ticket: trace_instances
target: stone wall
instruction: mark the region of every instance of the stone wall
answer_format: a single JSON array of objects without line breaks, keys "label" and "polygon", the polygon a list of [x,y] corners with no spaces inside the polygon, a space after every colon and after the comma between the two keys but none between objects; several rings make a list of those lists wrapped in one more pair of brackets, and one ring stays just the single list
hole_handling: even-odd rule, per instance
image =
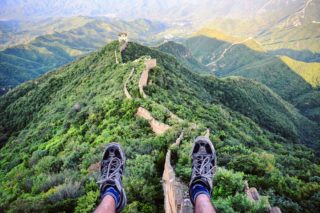
[{"label": "stone wall", "polygon": [[132,97],[128,91],[127,86],[127,85],[131,78],[134,72],[134,68],[132,68],[132,69],[126,81],[125,80],[124,88],[123,88],[126,98],[131,99],[132,99]]},{"label": "stone wall", "polygon": [[153,118],[150,112],[146,109],[142,107],[139,107],[137,113],[135,114],[139,117],[141,117],[148,121],[151,127],[153,132],[157,135],[163,134],[165,132],[169,129],[170,129],[170,126],[161,122],[160,122]]},{"label": "stone wall", "polygon": [[[181,181],[176,177],[174,169],[171,164],[171,153],[170,148],[167,152],[162,180],[163,180],[163,186],[165,201],[164,199],[165,212],[168,213],[191,213],[193,212],[193,208],[187,192],[188,192],[188,186]],[[183,138],[183,131],[178,138],[177,138],[175,143],[178,147],[179,146]]]},{"label": "stone wall", "polygon": [[122,41],[121,43],[120,41],[120,45],[119,49],[120,53],[124,51],[126,48],[128,44],[126,41]]},{"label": "stone wall", "polygon": [[139,89],[140,95],[144,98],[148,97],[147,96],[144,92],[143,87],[147,86],[148,80],[148,76],[149,70],[155,67],[156,65],[156,59],[150,59],[145,62],[145,68],[142,73],[139,81]]}]

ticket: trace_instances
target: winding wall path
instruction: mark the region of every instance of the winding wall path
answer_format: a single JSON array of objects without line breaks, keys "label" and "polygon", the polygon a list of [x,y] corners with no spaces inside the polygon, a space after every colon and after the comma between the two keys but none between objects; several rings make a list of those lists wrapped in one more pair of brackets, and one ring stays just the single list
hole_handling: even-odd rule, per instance
[{"label": "winding wall path", "polygon": [[153,132],[157,135],[160,135],[164,133],[169,129],[170,129],[170,126],[161,122],[157,121],[151,114],[148,110],[142,107],[139,107],[137,113],[135,114],[139,117],[143,118],[148,121],[151,127]]},{"label": "winding wall path", "polygon": [[147,96],[144,91],[143,89],[146,85],[147,87],[148,79],[149,70],[155,67],[156,67],[157,63],[156,64],[156,59],[150,59],[145,62],[145,68],[142,73],[139,81],[139,90],[140,94],[143,98],[147,98]]},{"label": "winding wall path", "polygon": [[[180,212],[187,213],[192,213],[193,212],[193,208],[190,199],[185,197],[186,192],[188,192],[188,186],[186,185],[182,182],[176,177],[175,172],[171,164],[171,151],[170,148],[167,152],[165,162],[164,170],[162,179],[163,181],[163,187],[165,199],[164,203],[165,207],[165,212],[168,213],[176,213]],[[175,145],[179,146],[183,138],[184,133],[182,132],[175,142]]]},{"label": "winding wall path", "polygon": [[131,99],[132,99],[132,97],[128,91],[127,86],[127,85],[131,78],[133,74],[135,69],[133,67],[126,81],[125,82],[123,89],[125,94],[126,98]]},{"label": "winding wall path", "polygon": [[[163,182],[163,187],[165,199],[164,201],[165,209],[165,213],[193,213],[193,207],[187,193],[188,191],[188,186],[181,181],[176,177],[174,169],[171,164],[171,150],[169,149],[166,154],[164,169],[162,178]],[[153,131],[156,135],[160,135],[164,133],[171,128],[169,125],[163,123],[156,120],[146,108],[139,107],[137,111],[136,115],[148,121]],[[143,88],[148,84],[148,76],[149,70],[156,66],[156,59],[150,59],[145,62],[145,68],[142,73],[139,82],[139,90],[140,94],[144,99],[148,96],[144,93]],[[256,188],[249,188],[248,184],[246,184],[245,193],[249,199],[255,202],[259,201],[260,197],[259,193],[257,192]],[[131,78],[134,72],[134,68],[133,67],[125,83],[123,88],[126,98],[133,99],[127,89],[127,85]],[[88,169],[88,171],[94,171],[98,170],[99,162],[91,165]],[[184,133],[182,131],[180,135],[176,140],[175,145],[179,146],[183,138]],[[270,207],[269,210],[272,213],[281,213],[280,208],[276,207]],[[173,113],[169,111],[170,117],[175,120],[182,121],[180,118]],[[209,137],[210,133],[208,128],[204,136]],[[120,51],[122,51],[126,48],[127,44],[120,47]],[[225,54],[226,51],[232,47],[235,43],[225,50],[221,57]],[[192,123],[193,128],[197,128],[196,124]],[[238,44],[243,42],[239,42]]]}]

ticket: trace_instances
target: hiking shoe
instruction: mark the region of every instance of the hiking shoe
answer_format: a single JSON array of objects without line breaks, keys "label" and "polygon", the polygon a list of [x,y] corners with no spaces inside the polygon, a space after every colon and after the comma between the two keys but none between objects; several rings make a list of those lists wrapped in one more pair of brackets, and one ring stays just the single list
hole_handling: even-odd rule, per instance
[{"label": "hiking shoe", "polygon": [[125,156],[120,144],[114,142],[109,144],[108,144],[103,155],[103,159],[102,159],[100,168],[101,174],[101,180],[97,182],[100,184],[100,194],[101,196],[106,192],[108,188],[113,187],[119,194],[121,198],[117,201],[115,198],[116,204],[116,212],[119,212],[125,208],[127,201],[126,195],[122,185],[122,175],[124,170],[125,162]]},{"label": "hiking shoe", "polygon": [[[199,136],[201,137],[197,137],[194,143],[192,150],[192,174],[190,183],[189,188],[189,194],[191,198],[191,191],[193,187],[196,184],[200,184],[205,187],[208,191],[210,196],[212,192],[212,178],[215,174],[216,170],[216,153],[213,145],[209,138],[207,137]],[[194,206],[194,200],[191,199],[191,200]]]}]

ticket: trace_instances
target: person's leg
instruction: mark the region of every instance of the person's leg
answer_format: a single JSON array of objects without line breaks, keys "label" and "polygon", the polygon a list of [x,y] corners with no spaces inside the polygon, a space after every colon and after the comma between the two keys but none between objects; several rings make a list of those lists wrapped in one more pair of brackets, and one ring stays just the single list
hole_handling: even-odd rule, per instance
[{"label": "person's leg", "polygon": [[209,197],[208,196],[204,194],[201,194],[197,196],[195,203],[195,213],[214,213],[217,211],[215,211],[213,206],[211,202]]},{"label": "person's leg", "polygon": [[101,170],[101,180],[97,183],[100,183],[100,189],[101,203],[94,212],[105,212],[109,213],[120,212],[125,208],[127,199],[126,198],[125,192],[122,186],[122,174],[124,169],[125,161],[125,157],[120,144],[116,143],[111,143],[107,145],[107,146],[102,158],[100,172]]},{"label": "person's leg", "polygon": [[114,198],[110,195],[106,195],[108,196],[105,196],[99,205],[94,212],[95,213],[115,213],[116,211],[116,206]]},{"label": "person's leg", "polygon": [[212,177],[214,176],[216,169],[216,155],[214,147],[209,138],[205,137],[198,137],[195,141],[192,150],[192,174],[189,189],[189,193],[191,201],[195,208],[196,213],[208,212],[210,213],[215,211],[210,199],[212,190]]}]

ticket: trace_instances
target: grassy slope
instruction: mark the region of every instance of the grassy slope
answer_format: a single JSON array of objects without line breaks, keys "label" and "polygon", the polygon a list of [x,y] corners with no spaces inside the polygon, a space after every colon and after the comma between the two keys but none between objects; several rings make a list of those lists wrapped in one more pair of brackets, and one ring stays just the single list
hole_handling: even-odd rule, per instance
[{"label": "grassy slope", "polygon": [[286,48],[296,50],[306,50],[304,49],[310,50],[313,52],[320,52],[319,36],[320,34],[319,28],[319,24],[315,23],[309,23],[296,27],[288,27],[290,28],[278,27],[272,28],[262,34],[257,36],[257,38],[263,45],[265,49],[272,50]]},{"label": "grassy slope", "polygon": [[314,88],[318,88],[320,85],[320,63],[315,62],[313,63],[308,63],[300,61],[295,60],[289,57],[284,56],[280,59],[284,62],[294,71],[302,77],[303,77],[305,81],[312,85]]},{"label": "grassy slope", "polygon": [[[114,49],[118,47],[116,41],[97,52],[80,60],[32,81],[25,83],[1,97],[0,107],[1,111],[0,118],[1,144],[7,141],[0,154],[0,166],[2,171],[0,175],[0,210],[21,211],[66,211],[91,212],[98,201],[98,189],[96,183],[98,173],[87,169],[99,161],[105,144],[114,141],[119,141],[125,149],[127,160],[124,182],[129,202],[128,210],[136,212],[163,212],[162,188],[160,182],[166,149],[175,139],[184,127],[186,136],[174,160],[178,174],[186,181],[190,175],[190,161],[189,154],[193,138],[209,127],[212,131],[211,138],[217,148],[219,165],[230,170],[221,170],[215,182],[214,201],[219,210],[239,211],[243,208],[252,209],[246,198],[241,197],[244,178],[248,179],[250,185],[257,186],[262,194],[271,196],[271,204],[280,206],[285,211],[298,211],[304,208],[311,210],[317,208],[316,197],[320,187],[315,178],[320,175],[318,160],[313,151],[293,141],[302,141],[282,133],[281,130],[301,135],[300,125],[309,125],[301,120],[298,113],[280,98],[261,85],[244,79],[229,79],[221,80],[211,77],[202,77],[187,70],[170,55],[131,42],[121,58],[126,64],[115,64]],[[132,61],[145,55],[150,55],[157,60],[158,67],[150,72],[151,85],[146,88],[149,99],[125,100],[122,87],[132,67],[137,69],[136,75],[140,74],[143,61]],[[167,122],[164,112],[155,108],[156,103],[166,107],[183,119],[186,123],[174,124],[171,131],[162,136],[154,136],[147,122],[136,117],[135,113],[140,104],[150,109],[158,119]],[[265,121],[260,119],[262,115],[271,115],[267,124],[276,128],[268,130],[262,128]],[[199,129],[193,130],[187,128],[189,122],[196,122]],[[265,97],[269,98],[264,108],[259,108],[261,102]],[[80,102],[81,109],[78,113],[72,106]],[[287,118],[287,123],[278,122],[278,116]],[[233,173],[231,169],[245,173]],[[242,99],[251,101],[249,105]],[[245,117],[245,110],[250,112]],[[16,156],[11,153],[21,153]]]}]

